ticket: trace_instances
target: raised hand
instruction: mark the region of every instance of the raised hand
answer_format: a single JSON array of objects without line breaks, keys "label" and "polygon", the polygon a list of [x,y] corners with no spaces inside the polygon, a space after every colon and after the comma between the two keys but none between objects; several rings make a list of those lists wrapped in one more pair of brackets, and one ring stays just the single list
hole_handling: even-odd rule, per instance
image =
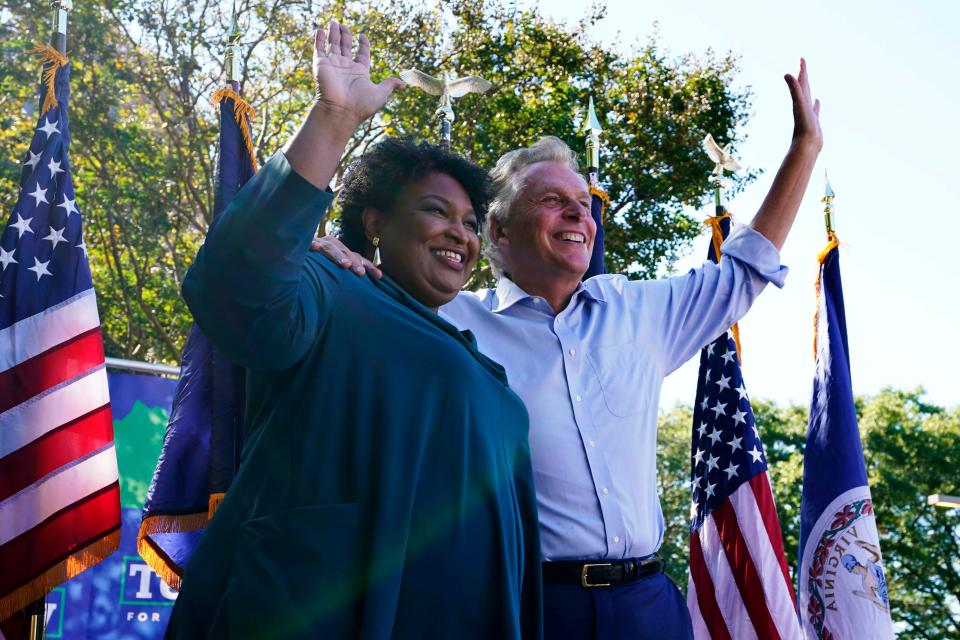
[{"label": "raised hand", "polygon": [[304,121],[284,147],[284,153],[293,170],[319,189],[326,188],[333,176],[348,141],[360,124],[383,107],[393,91],[406,86],[398,78],[389,78],[379,83],[373,83],[369,78],[370,44],[365,36],[360,35],[356,57],[351,58],[352,34],[349,28],[332,20],[327,30],[320,29],[316,32],[313,71],[315,83],[315,99]]},{"label": "raised hand", "polygon": [[398,78],[388,78],[378,84],[370,81],[370,43],[365,35],[360,34],[356,56],[352,58],[353,35],[348,27],[331,20],[327,30],[317,29],[313,62],[313,71],[317,103],[335,113],[342,113],[342,117],[350,120],[352,125],[356,126],[374,114],[385,105],[393,91],[406,86]]},{"label": "raised hand", "polygon": [[800,59],[800,70],[797,77],[787,74],[785,78],[791,94],[794,118],[794,128],[793,137],[794,141],[813,145],[818,152],[823,146],[823,137],[819,122],[820,102],[812,98],[805,58]]},{"label": "raised hand", "polygon": [[818,156],[822,148],[823,140],[819,119],[820,101],[812,99],[805,60],[801,57],[799,74],[796,78],[788,74],[784,76],[791,94],[794,118],[793,137],[787,153],[760,208],[750,224],[752,228],[766,237],[777,249],[781,249],[794,221]]}]

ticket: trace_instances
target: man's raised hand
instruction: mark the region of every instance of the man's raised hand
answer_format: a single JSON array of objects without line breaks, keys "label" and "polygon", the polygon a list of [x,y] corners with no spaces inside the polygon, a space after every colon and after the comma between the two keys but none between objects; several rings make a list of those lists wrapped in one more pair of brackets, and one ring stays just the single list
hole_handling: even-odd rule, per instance
[{"label": "man's raised hand", "polygon": [[800,70],[797,77],[787,74],[785,78],[791,94],[794,117],[794,124],[793,141],[802,143],[811,144],[818,152],[823,146],[823,137],[819,121],[820,107],[820,101],[812,98],[805,58],[800,59]]}]

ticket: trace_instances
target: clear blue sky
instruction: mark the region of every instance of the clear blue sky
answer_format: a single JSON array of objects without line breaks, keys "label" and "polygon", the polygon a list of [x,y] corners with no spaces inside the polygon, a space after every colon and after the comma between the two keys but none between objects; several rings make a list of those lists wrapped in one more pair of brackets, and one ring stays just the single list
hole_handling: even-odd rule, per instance
[{"label": "clear blue sky", "polygon": [[[960,405],[960,384],[956,371],[960,358],[960,285],[955,281],[960,230],[960,93],[956,66],[960,58],[960,3],[944,0],[913,3],[882,1],[827,2],[820,0],[786,3],[751,0],[730,3],[683,0],[660,2],[609,0],[607,17],[593,28],[592,37],[627,48],[646,39],[658,21],[661,46],[675,54],[731,51],[740,56],[739,84],[754,90],[753,115],[742,132],[747,138],[738,155],[742,165],[764,169],[766,173],[728,205],[741,222],[747,222],[761,203],[789,142],[792,119],[783,73],[795,73],[801,54],[808,60],[814,94],[821,99],[825,146],[799,216],[781,256],[791,270],[784,290],[767,289],[741,324],[746,385],[753,396],[779,401],[808,403],[813,372],[812,345],[813,284],[817,273],[816,255],[825,244],[821,204],[823,170],[827,167],[836,194],[836,230],[844,246],[841,256],[855,393],[874,393],[884,386],[927,388],[929,401],[952,407]],[[665,382],[661,407],[693,401],[697,365],[690,362]],[[544,14],[571,24],[584,14],[585,2],[555,0],[539,4]],[[682,270],[699,263],[707,242],[705,235],[678,266]]]}]

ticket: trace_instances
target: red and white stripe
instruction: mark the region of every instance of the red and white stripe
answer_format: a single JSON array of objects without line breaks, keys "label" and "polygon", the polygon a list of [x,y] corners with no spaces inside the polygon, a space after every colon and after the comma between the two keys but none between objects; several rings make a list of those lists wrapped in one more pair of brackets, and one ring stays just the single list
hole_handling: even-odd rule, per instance
[{"label": "red and white stripe", "polygon": [[785,559],[780,528],[767,475],[763,472],[742,485],[718,508],[709,515],[702,526],[691,535],[690,574],[688,589],[688,606],[693,620],[694,636],[697,640],[802,639],[793,590]]},{"label": "red and white stripe", "polygon": [[94,292],[92,288],[0,331],[0,567],[0,612],[13,609],[61,564],[66,563],[65,576],[73,575],[89,563],[78,559],[78,554],[119,530],[120,522],[118,475],[102,342]]}]

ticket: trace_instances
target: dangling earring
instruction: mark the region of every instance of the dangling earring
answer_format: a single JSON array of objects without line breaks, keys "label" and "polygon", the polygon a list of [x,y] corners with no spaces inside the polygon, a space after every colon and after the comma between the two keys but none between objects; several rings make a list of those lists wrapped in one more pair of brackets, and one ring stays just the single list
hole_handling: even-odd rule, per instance
[{"label": "dangling earring", "polygon": [[374,237],[372,243],[375,249],[373,260],[373,264],[376,266],[381,266],[381,259],[379,245],[380,240],[379,237]]}]

